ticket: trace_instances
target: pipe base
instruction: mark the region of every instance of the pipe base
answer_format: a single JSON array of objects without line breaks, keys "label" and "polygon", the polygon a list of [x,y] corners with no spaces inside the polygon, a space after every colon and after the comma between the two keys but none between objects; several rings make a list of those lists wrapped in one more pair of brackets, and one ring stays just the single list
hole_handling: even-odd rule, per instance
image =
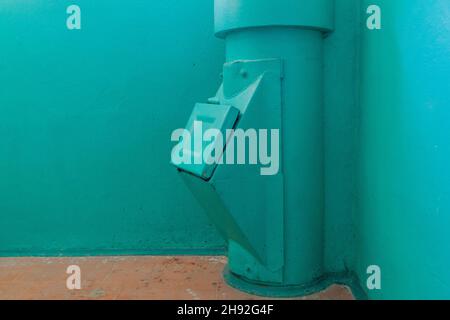
[{"label": "pipe base", "polygon": [[330,284],[326,277],[320,278],[308,284],[295,286],[274,286],[266,284],[252,282],[235,274],[230,271],[228,265],[224,268],[223,275],[227,284],[236,289],[247,293],[263,297],[286,298],[303,297],[325,290]]}]

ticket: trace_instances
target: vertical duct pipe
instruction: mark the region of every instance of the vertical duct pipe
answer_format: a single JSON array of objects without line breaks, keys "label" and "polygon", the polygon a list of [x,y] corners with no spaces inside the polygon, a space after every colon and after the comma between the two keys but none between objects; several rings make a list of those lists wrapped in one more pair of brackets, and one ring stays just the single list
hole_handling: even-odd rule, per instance
[{"label": "vertical duct pipe", "polygon": [[[228,242],[229,265],[226,275],[228,282],[235,287],[255,294],[278,296],[292,296],[306,294],[317,289],[323,274],[324,145],[323,138],[323,48],[323,35],[332,30],[334,11],[333,0],[215,0],[215,21],[216,35],[226,41],[226,62],[224,68],[224,82],[216,97],[210,100],[210,105],[196,105],[188,127],[192,127],[193,119],[217,119],[217,114],[222,113],[220,119],[229,119],[232,110],[239,112],[237,128],[276,129],[281,130],[280,145],[280,173],[273,177],[260,177],[254,169],[219,166],[214,171],[204,167],[179,166],[182,176],[197,198]],[[188,154],[198,154],[198,150],[190,150]]]},{"label": "vertical duct pipe", "polygon": [[278,57],[283,60],[284,74],[282,85],[282,139],[281,148],[284,184],[285,256],[285,280],[287,284],[309,283],[322,275],[323,242],[323,177],[322,96],[322,35],[320,31],[291,27],[259,27],[261,28],[238,29],[226,35],[226,57],[228,62],[239,60],[256,60]]}]

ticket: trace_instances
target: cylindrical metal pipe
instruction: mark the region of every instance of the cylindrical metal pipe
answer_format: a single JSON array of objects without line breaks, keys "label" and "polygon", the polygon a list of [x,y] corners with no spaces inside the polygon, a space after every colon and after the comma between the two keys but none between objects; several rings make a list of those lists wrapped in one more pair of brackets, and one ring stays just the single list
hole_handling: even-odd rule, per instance
[{"label": "cylindrical metal pipe", "polygon": [[257,27],[259,28],[239,29],[229,33],[226,37],[226,58],[228,62],[236,60],[254,60],[272,58],[282,58],[284,67],[284,77],[282,85],[282,145],[284,185],[285,194],[284,198],[285,212],[279,212],[285,215],[285,280],[287,285],[311,282],[322,275],[323,240],[323,153],[322,70],[322,35],[320,31],[309,30],[291,27]]},{"label": "cylindrical metal pipe", "polygon": [[[323,93],[322,77],[323,71],[323,32],[332,29],[333,0],[284,0],[280,1],[266,0],[216,0],[216,33],[226,41],[226,62],[241,60],[259,60],[277,58],[282,60],[284,73],[282,84],[282,142],[282,163],[284,182],[284,212],[278,213],[284,216],[284,248],[279,248],[284,251],[283,287],[313,285],[323,274],[323,218],[324,196],[324,172],[323,109],[322,105]],[[230,261],[234,259],[232,250],[229,254]]]}]

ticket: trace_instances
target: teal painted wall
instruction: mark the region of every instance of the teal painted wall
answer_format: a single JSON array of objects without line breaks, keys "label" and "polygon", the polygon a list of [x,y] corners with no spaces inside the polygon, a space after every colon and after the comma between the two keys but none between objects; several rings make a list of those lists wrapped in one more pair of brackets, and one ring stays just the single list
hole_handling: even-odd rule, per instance
[{"label": "teal painted wall", "polygon": [[[0,6],[0,255],[20,255],[162,253],[207,253],[223,251],[223,242],[170,164],[170,133],[176,128],[184,126],[195,102],[209,97],[219,85],[224,53],[223,43],[214,37],[213,2],[204,0],[182,1],[173,0],[155,1],[140,0],[126,1],[97,0],[51,1],[1,0]],[[70,31],[66,28],[66,8],[74,2],[82,8],[82,30]]]},{"label": "teal painted wall", "polygon": [[450,118],[449,98],[450,86],[450,6],[448,0],[370,0],[364,0],[361,16],[365,16],[365,10],[369,4],[379,5],[382,10],[382,30],[370,31],[362,25],[361,62],[361,106],[359,188],[360,192],[357,226],[357,269],[362,283],[365,284],[367,265],[380,265],[382,272],[382,290],[368,292],[370,298],[395,299],[450,299],[450,187],[450,142],[449,138]]},{"label": "teal painted wall", "polygon": [[[0,33],[2,40],[0,55],[0,132],[4,138],[0,146],[0,255],[48,255],[210,252],[222,251],[224,244],[202,210],[169,164],[171,143],[169,139],[173,129],[184,126],[194,104],[214,94],[220,82],[219,76],[224,58],[224,42],[214,37],[213,1],[205,0],[175,1],[92,1],[80,0],[75,2],[82,8],[82,31],[68,31],[65,25],[66,7],[74,2],[23,1],[6,0],[0,4]],[[353,213],[354,175],[349,169],[353,166],[355,97],[353,87],[356,75],[355,57],[356,9],[351,0],[337,0],[336,31],[325,40],[324,55],[326,130],[326,196],[325,257],[326,271],[334,273],[348,269],[353,260]]]}]

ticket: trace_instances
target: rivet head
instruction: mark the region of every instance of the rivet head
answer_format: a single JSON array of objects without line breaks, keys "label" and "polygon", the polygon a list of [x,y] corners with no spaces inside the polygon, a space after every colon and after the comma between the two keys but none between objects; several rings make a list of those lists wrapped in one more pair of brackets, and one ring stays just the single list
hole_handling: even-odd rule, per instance
[{"label": "rivet head", "polygon": [[248,77],[248,73],[247,70],[243,69],[240,70],[240,74],[243,78],[247,78]]}]

